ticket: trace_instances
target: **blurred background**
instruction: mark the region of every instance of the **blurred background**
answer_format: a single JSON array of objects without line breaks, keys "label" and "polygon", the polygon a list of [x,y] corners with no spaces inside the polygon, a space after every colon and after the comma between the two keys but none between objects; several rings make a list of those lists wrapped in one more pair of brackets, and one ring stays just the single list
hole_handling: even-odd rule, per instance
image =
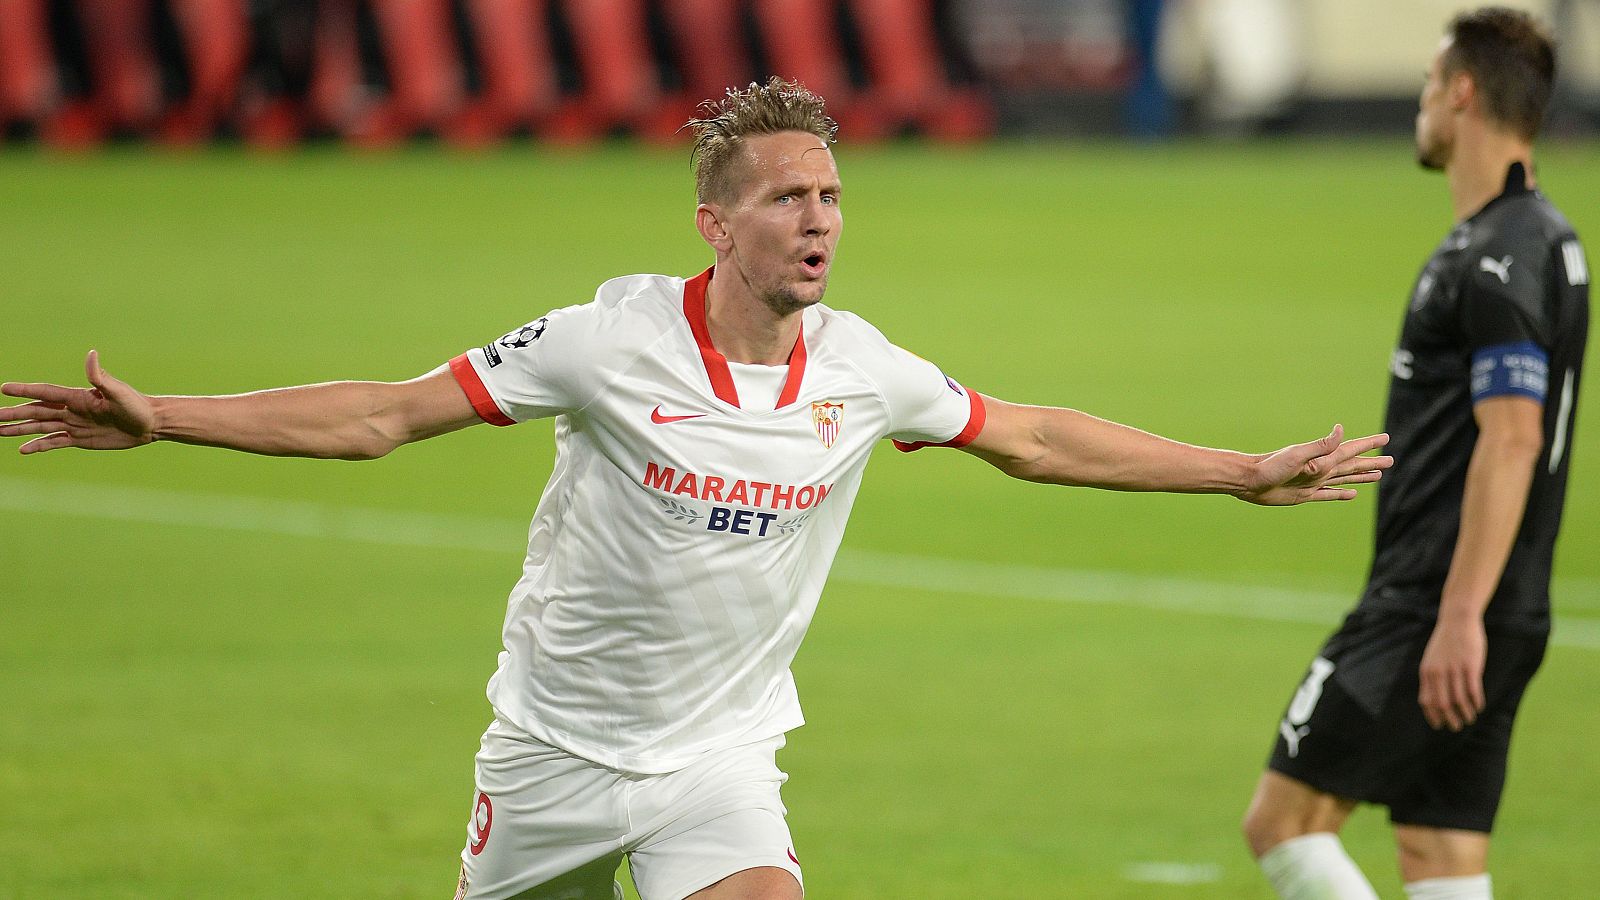
[{"label": "blurred background", "polygon": [[[426,135],[466,148],[525,138],[567,145],[625,133],[650,142],[673,142],[698,101],[770,72],[796,77],[826,97],[852,143],[910,134],[953,143],[1017,133],[1166,137],[1178,134],[1383,131],[1407,125],[1422,75],[1417,54],[1458,4],[1441,0],[908,0],[0,0],[0,129],[6,138],[77,150],[129,138],[182,147],[226,137],[269,149],[327,137],[376,148]],[[1600,123],[1600,4],[1590,0],[1512,3],[1543,13],[1563,39],[1561,88],[1551,122],[1558,133],[1592,133]]]}]

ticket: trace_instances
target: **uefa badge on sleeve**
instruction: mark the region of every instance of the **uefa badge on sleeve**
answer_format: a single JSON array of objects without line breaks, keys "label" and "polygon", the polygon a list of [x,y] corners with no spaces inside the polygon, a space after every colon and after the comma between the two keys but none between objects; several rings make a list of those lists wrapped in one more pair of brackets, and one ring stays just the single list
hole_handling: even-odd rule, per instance
[{"label": "uefa badge on sleeve", "polygon": [[813,423],[817,434],[825,448],[831,448],[837,439],[842,427],[843,403],[821,402],[812,402]]}]

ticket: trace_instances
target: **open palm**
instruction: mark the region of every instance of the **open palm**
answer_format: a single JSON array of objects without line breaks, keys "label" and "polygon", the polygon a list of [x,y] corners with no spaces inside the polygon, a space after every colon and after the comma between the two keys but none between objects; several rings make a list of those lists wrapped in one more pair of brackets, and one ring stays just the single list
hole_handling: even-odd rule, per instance
[{"label": "open palm", "polygon": [[42,435],[23,444],[18,452],[29,454],[67,447],[98,450],[126,449],[147,444],[154,439],[154,411],[149,398],[100,368],[97,351],[89,351],[85,363],[85,371],[91,388],[75,388],[52,384],[8,383],[0,386],[0,393],[34,401],[0,410],[0,437]]},{"label": "open palm", "polygon": [[1348,485],[1376,482],[1393,462],[1392,456],[1368,457],[1361,455],[1388,444],[1388,434],[1381,434],[1343,441],[1343,425],[1336,425],[1329,435],[1320,440],[1288,447],[1261,458],[1256,465],[1256,484],[1237,495],[1248,502],[1263,505],[1292,505],[1310,501],[1349,500],[1358,496]]}]

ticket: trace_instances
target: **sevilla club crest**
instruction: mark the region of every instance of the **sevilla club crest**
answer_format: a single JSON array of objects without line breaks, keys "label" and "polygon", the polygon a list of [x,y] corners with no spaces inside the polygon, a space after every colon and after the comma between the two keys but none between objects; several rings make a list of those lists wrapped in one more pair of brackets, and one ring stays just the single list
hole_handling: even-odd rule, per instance
[{"label": "sevilla club crest", "polygon": [[818,436],[825,448],[830,448],[838,438],[842,427],[843,403],[821,402],[812,402],[813,423]]}]

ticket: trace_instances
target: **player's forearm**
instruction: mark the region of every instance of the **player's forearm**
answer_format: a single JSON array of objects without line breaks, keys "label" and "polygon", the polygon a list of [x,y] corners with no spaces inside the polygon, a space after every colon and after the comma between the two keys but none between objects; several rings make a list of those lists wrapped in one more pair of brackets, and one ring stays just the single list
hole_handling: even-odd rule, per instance
[{"label": "player's forearm", "polygon": [[1002,461],[990,460],[1010,475],[1030,481],[1128,491],[1156,491],[1190,493],[1237,493],[1247,489],[1256,457],[1239,452],[1207,448],[1182,443],[1070,409],[1035,407],[1029,409],[1031,439],[1025,442],[1027,453]]},{"label": "player's forearm", "polygon": [[1541,445],[1527,440],[1487,433],[1480,435],[1469,464],[1462,500],[1461,520],[1454,552],[1440,600],[1440,618],[1458,621],[1480,620],[1498,585],[1520,527]]},{"label": "player's forearm", "polygon": [[217,447],[267,455],[370,460],[384,455],[408,439],[389,415],[391,385],[372,382],[337,382],[215,397],[165,396],[151,397],[155,418],[153,439]]}]

